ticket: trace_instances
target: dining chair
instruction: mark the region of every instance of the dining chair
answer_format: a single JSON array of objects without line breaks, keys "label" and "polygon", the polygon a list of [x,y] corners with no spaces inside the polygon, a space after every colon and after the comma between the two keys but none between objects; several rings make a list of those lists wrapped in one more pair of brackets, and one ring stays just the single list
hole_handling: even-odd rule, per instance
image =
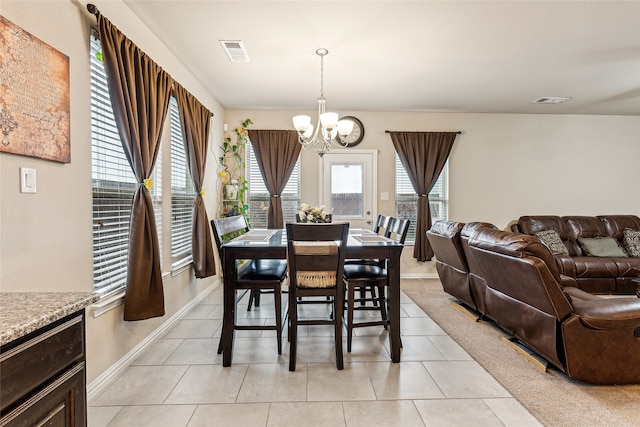
[{"label": "dining chair", "polygon": [[[290,345],[289,371],[295,371],[297,350],[297,329],[299,325],[334,325],[336,363],[338,371],[343,369],[342,333],[342,314],[344,303],[344,289],[343,272],[349,225],[348,223],[318,224],[307,224],[287,223],[286,228],[288,244],[287,253],[289,280],[288,333]],[[332,303],[332,314],[320,319],[316,312],[314,317],[302,317],[298,310],[300,303],[298,297],[315,297],[317,296],[329,298]]]},{"label": "dining chair", "polygon": [[[234,282],[236,292],[242,290],[257,294],[267,290],[274,294],[275,318],[275,325],[254,324],[250,325],[239,325],[234,321],[234,330],[276,330],[278,354],[282,354],[282,306],[281,301],[282,285],[287,273],[287,262],[283,259],[250,259],[240,263],[236,262],[236,278]],[[243,215],[220,218],[210,220],[219,255],[222,259],[224,252],[221,247],[224,242],[248,232],[249,228],[246,219]],[[218,348],[218,355],[222,352],[221,342]],[[256,297],[256,307],[259,306],[259,297]],[[242,297],[236,299],[236,304]]]},{"label": "dining chair", "polygon": [[[388,314],[388,301],[386,289],[388,285],[387,260],[380,260],[379,264],[344,264],[344,279],[346,283],[347,337],[347,351],[351,353],[353,329],[357,327],[382,326],[387,329],[390,322]],[[407,219],[392,218],[384,236],[404,244],[410,223]],[[380,312],[380,320],[370,320],[354,321],[354,314],[355,310],[374,310]],[[370,298],[361,295],[356,299],[356,292],[370,287],[374,290]],[[374,305],[365,305],[369,301]]]},{"label": "dining chair", "polygon": [[[377,218],[372,231],[377,234],[386,235],[389,227],[389,224],[393,217],[385,215],[379,214]],[[364,286],[359,289],[360,295],[360,305],[365,305],[366,295],[367,291],[371,295],[371,299],[377,304],[375,287],[371,286]],[[385,266],[380,264],[384,261],[383,260],[373,259],[347,259],[344,264],[359,264],[374,265]]]}]

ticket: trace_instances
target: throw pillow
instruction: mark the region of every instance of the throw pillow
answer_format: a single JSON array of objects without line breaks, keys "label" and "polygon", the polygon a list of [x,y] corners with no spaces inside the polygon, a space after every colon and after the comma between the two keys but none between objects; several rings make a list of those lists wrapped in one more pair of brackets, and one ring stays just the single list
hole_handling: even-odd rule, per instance
[{"label": "throw pillow", "polygon": [[611,237],[601,237],[597,238],[578,238],[578,242],[586,256],[605,257],[628,257],[628,254],[620,247],[615,239]]},{"label": "throw pillow", "polygon": [[556,229],[552,229],[540,231],[535,233],[535,236],[539,238],[544,245],[547,246],[552,253],[555,254],[569,255],[568,249],[563,243]]},{"label": "throw pillow", "polygon": [[640,230],[635,230],[628,228],[626,228],[623,233],[623,241],[626,250],[629,255],[633,257],[640,257]]}]

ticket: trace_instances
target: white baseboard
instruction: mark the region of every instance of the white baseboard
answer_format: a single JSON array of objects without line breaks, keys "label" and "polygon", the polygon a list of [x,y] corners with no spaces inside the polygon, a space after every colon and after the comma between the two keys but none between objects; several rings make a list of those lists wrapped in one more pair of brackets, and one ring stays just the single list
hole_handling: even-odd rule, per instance
[{"label": "white baseboard", "polygon": [[205,289],[198,295],[184,306],[155,330],[119,360],[99,376],[87,386],[87,401],[90,402],[97,397],[123,373],[136,358],[158,338],[164,334],[169,329],[189,311],[213,291],[217,284],[212,284]]}]

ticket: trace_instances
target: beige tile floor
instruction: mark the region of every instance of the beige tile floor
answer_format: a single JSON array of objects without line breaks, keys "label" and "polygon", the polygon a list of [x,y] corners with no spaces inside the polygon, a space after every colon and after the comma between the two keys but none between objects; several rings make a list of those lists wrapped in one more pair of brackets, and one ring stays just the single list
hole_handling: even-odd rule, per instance
[{"label": "beige tile floor", "polygon": [[[300,327],[297,367],[295,372],[288,372],[289,350],[285,335],[282,355],[278,355],[274,331],[237,331],[232,367],[223,368],[217,351],[222,315],[222,292],[219,286],[204,300],[183,317],[165,336],[155,342],[117,379],[104,392],[89,403],[88,427],[118,427],[275,426],[448,426],[539,426],[538,421],[415,304],[403,294],[401,327],[403,347],[401,364],[390,363],[387,334],[382,327],[357,328],[351,353],[345,352],[345,367],[341,372],[336,369],[331,327]],[[273,297],[264,295],[260,307],[247,312],[244,298],[239,309],[239,319],[244,322],[273,322]],[[323,305],[305,305],[304,312],[320,314],[327,310]],[[362,311],[357,315],[365,316],[376,314]]]}]

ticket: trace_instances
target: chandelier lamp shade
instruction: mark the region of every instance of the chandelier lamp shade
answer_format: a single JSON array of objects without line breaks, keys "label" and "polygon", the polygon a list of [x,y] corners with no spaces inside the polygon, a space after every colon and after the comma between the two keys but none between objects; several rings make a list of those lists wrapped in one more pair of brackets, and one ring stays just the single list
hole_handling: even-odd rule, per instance
[{"label": "chandelier lamp shade", "polygon": [[323,81],[324,57],[328,54],[328,50],[323,48],[318,48],[315,53],[320,57],[320,96],[318,99],[318,118],[316,127],[311,122],[311,117],[304,115],[298,115],[293,117],[293,125],[298,133],[298,140],[304,149],[314,148],[321,157],[334,146],[344,148],[348,146],[348,142],[344,141],[340,138],[348,135],[352,132],[354,123],[349,120],[339,120],[338,114],[333,112],[325,112],[326,99],[324,98]]}]

